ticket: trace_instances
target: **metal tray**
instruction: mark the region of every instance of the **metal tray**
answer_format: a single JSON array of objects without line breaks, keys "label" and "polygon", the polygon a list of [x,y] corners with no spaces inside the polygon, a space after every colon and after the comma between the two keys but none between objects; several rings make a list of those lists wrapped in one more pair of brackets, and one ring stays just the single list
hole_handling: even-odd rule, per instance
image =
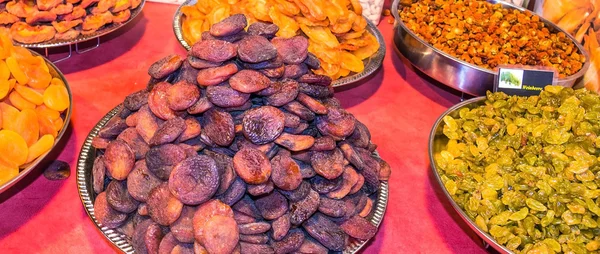
[{"label": "metal tray", "polygon": [[463,108],[467,108],[471,109],[483,105],[486,99],[486,96],[481,96],[459,103],[445,111],[436,121],[430,133],[429,140],[429,155],[431,168],[436,179],[446,198],[451,204],[454,209],[473,231],[484,241],[500,253],[512,253],[509,249],[495,241],[493,237],[476,226],[475,222],[469,218],[467,214],[462,209],[454,200],[446,189],[442,181],[436,165],[435,157],[434,155],[439,153],[444,149],[445,149],[449,139],[443,134],[443,127],[444,125],[443,118],[448,115],[459,119],[459,111]]},{"label": "metal tray", "polygon": [[[60,70],[51,62],[46,58],[44,59],[49,68],[50,73],[52,77],[61,79],[64,83],[67,89],[69,97],[69,107],[61,115],[64,121],[62,128],[55,139],[54,145],[52,147],[49,151],[42,155],[32,162],[29,163],[25,168],[20,170],[19,174],[11,180],[1,185],[0,186],[0,194],[5,191],[25,177],[28,174],[51,152],[55,150],[56,146],[61,140],[65,132],[69,125],[72,112],[72,104],[73,102],[72,93],[66,79]],[[40,56],[36,51],[29,50],[33,55]]]},{"label": "metal tray", "polygon": [[[122,105],[119,105],[106,114],[95,126],[88,135],[85,140],[78,158],[76,175],[77,187],[79,195],[87,214],[104,236],[108,240],[122,251],[128,254],[135,253],[133,246],[130,243],[126,236],[114,230],[103,226],[96,220],[94,212],[94,201],[97,195],[94,193],[92,181],[93,181],[92,170],[93,164],[96,157],[96,149],[91,146],[93,138],[97,136],[99,131],[105,126],[107,122],[121,110]],[[381,181],[378,193],[374,204],[374,208],[366,218],[374,225],[379,228],[384,216],[387,205],[389,192],[388,185],[388,181]],[[342,253],[347,254],[352,254],[356,253],[365,246],[369,242],[362,240],[360,241],[355,239],[350,241],[348,245]],[[378,156],[377,151],[374,155]]]},{"label": "metal tray", "polygon": [[[367,26],[366,31],[374,35],[379,45],[378,51],[368,58],[363,60],[363,62],[365,67],[363,71],[359,73],[352,73],[349,75],[333,81],[332,84],[333,87],[340,87],[355,83],[368,77],[381,67],[386,51],[385,41],[377,26],[367,19]],[[176,36],[181,45],[188,51],[191,49],[191,46],[183,37],[182,29],[183,15],[181,11],[182,7],[196,4],[197,0],[188,0],[179,6],[174,16],[173,23],[173,29]]]},{"label": "metal tray", "polygon": [[[427,75],[444,84],[465,93],[473,95],[485,95],[486,90],[492,90],[494,82],[497,72],[471,64],[456,58],[434,47],[419,37],[407,27],[405,25],[400,18],[398,12],[400,4],[400,0],[394,0],[392,7],[392,14],[395,20],[393,38],[395,46],[401,54],[409,60],[414,66]],[[571,39],[578,49],[585,56],[586,60],[582,68],[575,74],[565,78],[558,79],[557,85],[572,87],[579,78],[581,78],[590,66],[590,57],[581,44],[575,40],[575,38],[551,22],[528,10],[499,0],[487,0],[487,2],[494,3],[500,3],[504,8],[511,9],[517,9],[521,11],[531,13],[539,17],[541,22],[545,23],[548,28],[553,31],[563,32]]]},{"label": "metal tray", "polygon": [[60,40],[54,39],[47,41],[38,43],[26,44],[13,41],[14,44],[20,46],[30,48],[49,48],[70,45],[98,38],[99,37],[111,33],[124,26],[130,22],[137,17],[142,10],[145,4],[146,0],[142,0],[139,6],[135,9],[131,10],[131,15],[129,19],[125,22],[120,24],[116,24],[112,23],[106,26],[91,34],[83,35],[80,34],[78,37],[72,40]]}]

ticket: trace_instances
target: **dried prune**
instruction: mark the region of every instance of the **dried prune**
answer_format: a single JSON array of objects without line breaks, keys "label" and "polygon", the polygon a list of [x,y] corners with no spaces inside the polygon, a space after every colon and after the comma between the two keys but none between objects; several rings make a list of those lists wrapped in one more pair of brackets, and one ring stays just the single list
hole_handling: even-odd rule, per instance
[{"label": "dried prune", "polygon": [[188,117],[184,120],[185,126],[184,130],[181,134],[178,139],[179,142],[181,142],[189,140],[195,138],[199,136],[201,132],[201,127],[200,123],[196,118],[192,117]]},{"label": "dried prune", "polygon": [[327,107],[317,100],[303,93],[299,93],[296,99],[298,101],[305,106],[315,113],[318,114],[326,114],[329,112],[328,111]]},{"label": "dried prune", "polygon": [[243,61],[252,63],[256,63],[269,60],[277,57],[277,50],[271,42],[267,39],[261,36],[255,35],[249,35],[244,38],[238,43],[238,54],[239,58]]},{"label": "dried prune", "polygon": [[142,106],[147,104],[149,91],[144,90],[142,90],[131,94],[127,96],[126,97],[123,103],[123,106],[128,109],[132,111],[136,111],[140,109]]},{"label": "dried prune", "polygon": [[253,143],[261,145],[274,141],[283,131],[285,122],[285,116],[281,110],[271,106],[262,106],[257,108],[251,109],[245,112],[242,122],[244,136]]},{"label": "dried prune", "polygon": [[316,172],[318,174],[330,180],[336,178],[341,175],[344,171],[343,164],[344,158],[342,152],[337,148],[331,151],[313,151],[311,158],[311,165]]},{"label": "dried prune", "polygon": [[272,226],[268,223],[263,221],[264,222],[257,222],[246,224],[238,225],[240,234],[245,234],[249,235],[256,234],[264,233],[270,230]]},{"label": "dried prune", "polygon": [[174,144],[164,144],[164,145],[152,147],[148,152],[145,159],[146,165],[151,172],[161,179],[166,180],[168,179],[172,169],[176,164],[183,160],[187,157],[184,149]]},{"label": "dried prune", "polygon": [[303,199],[309,194],[311,189],[311,185],[306,181],[302,181],[298,188],[289,191],[281,190],[280,189],[280,193],[286,197],[290,202],[295,202],[299,201]]},{"label": "dried prune", "polygon": [[283,106],[283,108],[289,112],[294,114],[298,116],[303,120],[307,121],[311,121],[315,119],[315,115],[312,111],[296,101],[291,101]]},{"label": "dried prune", "polygon": [[256,206],[254,201],[248,196],[245,196],[244,198],[239,201],[232,207],[234,210],[247,215],[256,219],[258,219],[262,218],[260,212]]},{"label": "dried prune", "polygon": [[155,223],[151,223],[147,228],[144,236],[144,240],[146,247],[147,253],[158,253],[160,244],[162,239],[164,235],[162,230],[160,226],[159,225]]},{"label": "dried prune", "polygon": [[301,63],[300,64],[286,65],[284,68],[284,73],[282,77],[283,78],[295,79],[305,74],[309,71],[307,66],[305,64]]},{"label": "dried prune", "polygon": [[161,119],[166,120],[176,117],[178,115],[169,107],[168,100],[168,91],[171,85],[166,82],[160,82],[154,86],[150,93],[148,97],[148,105],[151,112],[157,117]]},{"label": "dried prune", "polygon": [[200,59],[215,63],[223,62],[232,58],[237,55],[237,46],[234,44],[226,41],[220,40],[203,40],[193,45],[189,53],[191,56],[196,57]]},{"label": "dried prune", "polygon": [[214,67],[210,68],[203,69],[198,72],[197,81],[199,85],[206,86],[217,85],[230,78],[234,74],[238,71],[237,65],[233,63],[230,63],[223,66]]},{"label": "dried prune", "polygon": [[344,197],[349,194],[352,189],[353,186],[357,183],[358,179],[358,174],[354,169],[352,166],[347,166],[345,167],[344,168],[344,172],[342,176],[343,180],[342,186],[341,187],[326,194],[328,198],[340,199]]},{"label": "dried prune", "polygon": [[237,91],[230,87],[225,85],[219,85],[217,86],[209,86],[206,90],[206,94],[211,103],[217,106],[222,107],[238,107],[243,105],[250,99],[250,94],[244,93]]},{"label": "dried prune", "polygon": [[[264,75],[269,78],[276,79],[280,78],[284,75],[285,69],[284,65],[279,67],[273,68],[268,68],[257,70]],[[267,96],[271,94],[266,94]]]},{"label": "dried prune", "polygon": [[329,250],[318,242],[312,238],[308,236],[305,236],[305,238],[302,244],[298,250],[297,249],[297,253],[303,253],[309,254],[307,253],[314,254],[325,254],[329,253]]},{"label": "dried prune", "polygon": [[220,215],[214,215],[202,225],[203,234],[198,234],[198,229],[196,229],[196,240],[204,246],[209,253],[222,254],[229,254],[235,249],[239,241],[239,232],[237,223],[232,217]]},{"label": "dried prune", "polygon": [[234,181],[236,179],[233,166],[233,160],[230,156],[220,153],[213,152],[205,149],[204,153],[215,160],[219,174],[220,183],[216,193],[216,195],[220,195],[224,193],[231,185]]},{"label": "dried prune", "polygon": [[232,88],[240,92],[245,93],[254,93],[266,88],[271,84],[271,80],[259,72],[252,70],[241,70],[235,74],[229,79],[229,83]]},{"label": "dried prune", "polygon": [[344,249],[348,237],[339,226],[330,220],[325,216],[320,214],[316,214],[310,218],[302,225],[306,232],[310,235],[320,243],[329,249],[335,251],[341,251]]},{"label": "dried prune", "polygon": [[113,139],[117,137],[121,132],[128,128],[128,127],[124,120],[120,118],[116,117],[113,117],[98,133],[98,137],[108,139]]},{"label": "dried prune", "polygon": [[206,96],[202,96],[204,97],[200,97],[197,102],[187,109],[187,112],[191,114],[200,114],[210,109],[214,106]]},{"label": "dried prune", "polygon": [[276,155],[271,161],[272,170],[271,179],[273,181],[274,185],[283,190],[291,191],[299,187],[302,182],[302,176],[299,167],[293,159],[289,155],[285,156],[280,155]]},{"label": "dried prune", "polygon": [[119,212],[113,209],[109,204],[107,200],[106,192],[101,192],[96,198],[94,202],[95,217],[100,224],[109,228],[117,228],[125,222],[127,218],[127,214]]},{"label": "dried prune", "polygon": [[[160,243],[158,251],[158,254],[170,254],[175,247],[176,246],[181,243],[175,238],[173,232],[169,232],[163,237]],[[135,251],[138,252],[138,250],[136,247]],[[144,253],[146,252],[142,252],[140,253]]]},{"label": "dried prune", "polygon": [[138,206],[139,202],[132,197],[128,192],[126,186],[126,182],[118,181],[113,179],[108,185],[106,191],[106,198],[110,206],[114,209],[120,212],[125,213],[130,213],[136,210]]},{"label": "dried prune", "polygon": [[185,110],[191,106],[195,104],[200,97],[200,91],[196,85],[187,81],[179,81],[168,88],[167,92],[167,96],[168,106],[173,110],[178,111]]},{"label": "dried prune", "polygon": [[272,220],[278,218],[284,214],[288,211],[288,203],[285,197],[277,191],[273,191],[273,192],[266,196],[260,198],[255,201],[256,207],[259,210],[262,217],[268,220]]},{"label": "dried prune", "polygon": [[299,64],[303,62],[307,58],[308,54],[308,39],[303,36],[295,36],[290,38],[284,38],[280,37],[272,39],[271,41],[276,48],[278,53],[283,59],[286,64]]},{"label": "dried prune", "polygon": [[314,137],[306,135],[296,135],[290,134],[283,132],[274,142],[292,151],[300,151],[308,149],[313,146],[315,140]]},{"label": "dried prune", "polygon": [[127,178],[127,189],[131,196],[137,200],[141,202],[146,202],[151,191],[153,189],[163,182],[151,172],[148,169],[144,160],[136,161],[134,168]]},{"label": "dried prune", "polygon": [[299,225],[313,215],[317,211],[319,206],[320,200],[319,194],[315,191],[311,189],[308,195],[303,199],[297,202],[290,202],[290,220],[293,225]]},{"label": "dried prune", "polygon": [[157,223],[164,226],[168,226],[178,219],[181,213],[183,207],[183,203],[176,198],[170,191],[167,183],[162,183],[151,191],[147,200],[148,210],[150,217]]},{"label": "dried prune", "polygon": [[250,148],[245,147],[238,151],[233,158],[233,162],[234,168],[238,176],[243,179],[246,183],[251,184],[260,184],[264,183],[268,180],[271,175],[272,168],[268,158],[264,153],[256,149]]},{"label": "dried prune", "polygon": [[283,239],[287,234],[291,227],[290,216],[288,213],[286,213],[272,222],[272,231],[271,233],[272,237],[275,241],[279,241]]},{"label": "dried prune", "polygon": [[183,243],[194,243],[193,218],[196,208],[191,206],[184,206],[182,210],[181,214],[177,220],[170,225],[170,231],[177,240]]},{"label": "dried prune", "polygon": [[364,124],[357,120],[356,122],[355,120],[355,128],[352,134],[347,140],[351,142],[354,146],[362,148],[366,148],[369,144],[370,143],[371,135],[368,129]]},{"label": "dried prune", "polygon": [[151,65],[147,73],[153,78],[157,79],[161,79],[178,70],[181,66],[183,62],[183,58],[177,55],[169,55],[159,60]]},{"label": "dried prune", "polygon": [[273,191],[274,187],[274,185],[272,181],[268,181],[264,183],[257,185],[248,185],[247,187],[247,191],[250,195],[255,196],[261,196],[269,193]]},{"label": "dried prune", "polygon": [[323,177],[317,175],[317,176],[314,177],[310,179],[311,185],[314,190],[321,194],[325,194],[337,189],[341,186],[343,182],[343,178],[341,177],[335,178],[330,180]]},{"label": "dried prune", "polygon": [[[194,68],[197,69],[202,69],[208,68],[221,66],[223,62],[214,62],[201,59],[190,55],[187,59],[189,64]],[[196,78],[197,76],[197,70],[196,72],[196,76],[194,76],[194,81],[197,82]]]},{"label": "dried prune", "polygon": [[93,169],[92,167],[93,182],[93,186],[94,192],[98,194],[104,190],[104,181],[106,170],[106,168],[104,162],[104,157],[105,156],[101,155],[94,160]]},{"label": "dried prune", "polygon": [[313,54],[309,52],[308,53],[306,58],[304,61],[305,64],[310,68],[314,70],[319,69],[320,67],[320,62],[318,58]]},{"label": "dried prune", "polygon": [[304,232],[300,229],[291,229],[288,233],[281,241],[274,241],[271,245],[276,253],[279,254],[291,253],[299,249],[303,242],[305,236]]},{"label": "dried prune", "polygon": [[233,119],[229,113],[214,109],[210,109],[204,113],[203,118],[203,124],[204,130],[202,134],[204,134],[213,142],[218,145],[222,146],[226,146],[230,145],[233,141],[235,134]]},{"label": "dried prune", "polygon": [[246,183],[242,180],[240,178],[236,178],[231,185],[219,198],[222,202],[226,204],[231,206],[232,205],[239,201],[244,195],[246,191]]},{"label": "dried prune", "polygon": [[126,129],[118,135],[117,140],[121,140],[128,144],[131,149],[133,150],[136,161],[143,158],[149,149],[148,145],[139,134],[135,128],[131,127]]},{"label": "dried prune", "polygon": [[258,220],[241,212],[235,211],[234,212],[234,218],[238,224],[243,224],[252,223],[257,221]]},{"label": "dried prune", "polygon": [[254,253],[269,254],[273,254],[274,252],[273,248],[270,246],[266,244],[256,244],[244,242],[240,242],[240,247],[241,253],[247,254]]},{"label": "dried prune", "polygon": [[183,133],[186,128],[186,124],[184,119],[180,117],[176,117],[168,120],[163,123],[157,130],[154,135],[149,141],[149,145],[154,146],[170,143],[174,141]]},{"label": "dried prune", "polygon": [[[267,97],[268,104],[274,106],[279,107],[287,104],[293,101],[297,97],[299,88],[299,83],[292,79],[283,79],[275,83],[280,83],[278,86],[280,87],[277,92]],[[295,111],[291,113],[296,113]],[[301,118],[303,117],[299,115]],[[303,119],[306,120],[308,119]]]},{"label": "dried prune", "polygon": [[157,117],[152,113],[147,105],[143,105],[137,113],[137,122],[135,126],[138,133],[143,138],[146,143],[153,137],[156,131],[162,123],[164,121]]},{"label": "dried prune", "polygon": [[276,25],[271,23],[255,22],[248,27],[247,32],[251,35],[257,35],[265,37],[269,39],[275,36],[275,34],[279,31],[279,27]]},{"label": "dried prune", "polygon": [[305,179],[313,177],[317,174],[316,173],[310,164],[300,161],[296,161],[299,166],[302,177]]},{"label": "dried prune", "polygon": [[195,155],[197,156],[187,158],[176,165],[171,172],[169,180],[169,188],[173,195],[186,205],[198,205],[210,199],[217,190],[219,183],[219,173],[214,159],[205,155]]},{"label": "dried prune", "polygon": [[209,31],[211,35],[216,36],[227,36],[238,33],[238,32],[243,31],[246,26],[247,26],[247,22],[246,17],[242,14],[235,14],[230,16],[215,24],[211,27]]},{"label": "dried prune", "polygon": [[330,107],[327,115],[322,115],[318,116],[316,120],[316,124],[320,132],[324,135],[328,135],[333,137],[334,139],[341,140],[348,136],[352,134],[355,128],[355,120],[354,116],[343,109],[339,108],[332,108]]},{"label": "dried prune", "polygon": [[316,138],[315,137],[315,141],[313,145],[310,149],[314,151],[327,151],[332,150],[336,148],[336,143],[334,139],[329,136],[324,136]]},{"label": "dried prune", "polygon": [[135,161],[135,156],[131,148],[124,142],[120,140],[111,141],[106,149],[104,156],[104,163],[108,172],[114,179],[118,180],[122,180],[126,179],[128,175],[134,167]]},{"label": "dried prune", "polygon": [[365,218],[356,215],[347,220],[340,225],[344,232],[350,236],[360,240],[367,240],[373,237],[377,231],[377,227],[368,222]]},{"label": "dried prune", "polygon": [[269,238],[266,234],[254,234],[250,235],[240,234],[240,241],[247,242],[245,243],[260,244],[264,244],[268,242]]},{"label": "dried prune", "polygon": [[314,85],[325,86],[330,86],[330,85],[332,81],[331,77],[324,75],[310,73],[303,75],[296,80],[301,83],[306,83]]},{"label": "dried prune", "polygon": [[350,214],[354,213],[355,206],[350,203],[343,200],[332,199],[325,197],[321,197],[319,206],[318,211],[326,215],[333,217],[343,217]]}]

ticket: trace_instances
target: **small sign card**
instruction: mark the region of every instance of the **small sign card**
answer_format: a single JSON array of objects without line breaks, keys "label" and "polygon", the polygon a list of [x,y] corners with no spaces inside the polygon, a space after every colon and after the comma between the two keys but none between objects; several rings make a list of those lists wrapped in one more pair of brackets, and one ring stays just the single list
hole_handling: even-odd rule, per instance
[{"label": "small sign card", "polygon": [[538,95],[544,88],[546,86],[555,84],[556,70],[533,67],[525,67],[521,66],[517,67],[513,66],[501,66],[498,70],[498,74],[495,81],[494,88],[494,92],[503,92],[509,95],[527,96]]}]

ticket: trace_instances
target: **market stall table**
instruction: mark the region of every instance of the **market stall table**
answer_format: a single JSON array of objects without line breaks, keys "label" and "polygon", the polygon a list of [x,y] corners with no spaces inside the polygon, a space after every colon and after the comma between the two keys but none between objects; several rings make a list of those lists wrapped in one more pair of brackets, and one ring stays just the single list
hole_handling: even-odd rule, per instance
[{"label": "market stall table", "polygon": [[[102,38],[101,47],[84,54],[76,55],[58,65],[69,81],[73,94],[74,105],[71,126],[64,139],[62,152],[48,156],[68,162],[71,166],[71,176],[65,181],[49,181],[41,175],[42,169],[38,169],[8,191],[0,195],[0,253],[110,253],[118,251],[103,236],[86,214],[77,193],[75,174],[77,156],[87,134],[100,118],[123,100],[126,95],[145,87],[149,77],[145,74],[150,64],[162,57],[172,53],[186,54],[172,33],[172,18],[177,6],[157,3],[147,3],[141,16],[126,27],[112,35]],[[460,94],[443,88],[416,71],[394,52],[392,40],[392,24],[387,22],[393,17],[388,16],[378,25],[386,40],[388,51],[382,67],[372,78],[359,86],[336,92],[336,96],[348,110],[369,127],[374,142],[379,145],[378,152],[392,166],[393,172],[390,181],[390,197],[386,214],[378,233],[363,253],[485,253],[480,241],[466,226],[443,198],[441,190],[433,178],[427,153],[427,143],[430,130],[437,117],[449,107],[460,101]]]}]

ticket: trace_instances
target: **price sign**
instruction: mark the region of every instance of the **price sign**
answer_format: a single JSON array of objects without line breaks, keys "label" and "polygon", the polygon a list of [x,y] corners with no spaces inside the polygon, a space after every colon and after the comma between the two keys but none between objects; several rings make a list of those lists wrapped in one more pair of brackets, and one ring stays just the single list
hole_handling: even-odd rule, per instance
[{"label": "price sign", "polygon": [[500,67],[494,85],[494,92],[503,92],[509,95],[527,96],[538,95],[544,88],[546,86],[555,84],[556,73],[554,70],[542,69],[524,69],[521,67],[517,68],[511,67]]}]

